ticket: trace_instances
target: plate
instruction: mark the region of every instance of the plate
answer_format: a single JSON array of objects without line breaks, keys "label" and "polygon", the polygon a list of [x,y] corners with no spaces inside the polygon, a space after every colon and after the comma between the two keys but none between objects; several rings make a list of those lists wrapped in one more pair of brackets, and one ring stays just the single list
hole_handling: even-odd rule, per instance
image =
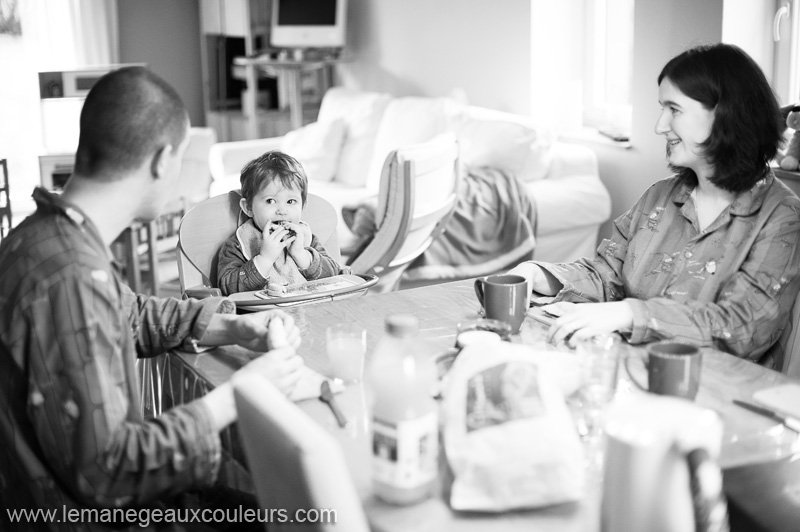
[{"label": "plate", "polygon": [[322,301],[327,301],[351,297],[362,294],[370,287],[377,283],[378,277],[374,275],[360,274],[344,274],[311,281],[293,287],[289,293],[279,296],[270,296],[266,290],[251,291],[232,294],[228,297],[240,308],[256,307],[270,308]]}]

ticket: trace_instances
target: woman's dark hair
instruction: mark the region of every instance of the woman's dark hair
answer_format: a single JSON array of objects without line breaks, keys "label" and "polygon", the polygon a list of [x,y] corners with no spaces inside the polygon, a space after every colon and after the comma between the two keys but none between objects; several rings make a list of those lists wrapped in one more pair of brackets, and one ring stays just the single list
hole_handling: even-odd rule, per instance
[{"label": "woman's dark hair", "polygon": [[186,137],[189,119],[184,105],[176,91],[164,80],[143,67],[126,67],[111,72],[102,77],[92,88],[85,101],[81,112],[79,142],[76,154],[75,172],[86,177],[107,177],[116,178],[128,171],[136,169],[161,148],[169,144],[176,151]]},{"label": "woman's dark hair", "polygon": [[[709,138],[701,144],[705,156],[714,167],[714,174],[709,180],[716,186],[734,192],[747,190],[766,174],[770,162],[775,156],[783,140],[784,123],[775,94],[761,69],[750,56],[737,46],[719,43],[694,47],[671,59],[664,67],[658,77],[659,86],[665,77],[686,96],[699,102],[706,108],[714,111],[714,120]],[[672,167],[683,179],[692,184],[697,184],[697,177],[691,169],[683,167]]]},{"label": "woman's dark hair", "polygon": [[267,152],[246,164],[242,169],[240,177],[242,197],[246,200],[248,205],[252,206],[252,201],[259,192],[265,188],[268,184],[277,180],[285,187],[299,188],[301,195],[302,204],[306,205],[307,193],[307,177],[301,164],[294,158],[280,151],[274,150]]}]

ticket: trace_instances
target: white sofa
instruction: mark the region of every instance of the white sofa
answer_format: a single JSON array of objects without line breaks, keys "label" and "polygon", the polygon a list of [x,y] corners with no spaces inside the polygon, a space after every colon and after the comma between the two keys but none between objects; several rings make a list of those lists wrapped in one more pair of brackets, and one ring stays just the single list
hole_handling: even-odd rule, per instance
[{"label": "white sofa", "polygon": [[282,137],[219,143],[211,147],[210,166],[213,179],[211,196],[239,188],[239,170],[250,160],[270,149],[280,149],[296,157],[303,164],[309,179],[309,191],[330,201],[339,213],[339,242],[345,251],[356,239],[342,220],[342,206],[356,204],[376,194],[382,165],[389,151],[400,147],[426,141],[444,132],[454,132],[459,141],[461,162],[468,167],[490,166],[511,172],[523,181],[537,209],[535,259],[553,262],[569,261],[593,254],[596,247],[599,226],[609,218],[611,208],[609,194],[599,178],[596,155],[587,147],[559,142],[545,129],[534,127],[528,117],[460,104],[444,98],[422,97],[395,98],[386,94],[336,87],[328,90],[323,99],[317,121]]}]

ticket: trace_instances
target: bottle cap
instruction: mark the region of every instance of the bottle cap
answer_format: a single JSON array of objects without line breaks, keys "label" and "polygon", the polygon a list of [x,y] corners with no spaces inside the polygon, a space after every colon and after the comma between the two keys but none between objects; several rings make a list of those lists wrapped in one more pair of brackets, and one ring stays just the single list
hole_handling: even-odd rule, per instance
[{"label": "bottle cap", "polygon": [[416,335],[419,328],[419,322],[417,317],[409,314],[395,314],[386,317],[385,322],[385,329],[387,333],[397,337],[406,337]]}]

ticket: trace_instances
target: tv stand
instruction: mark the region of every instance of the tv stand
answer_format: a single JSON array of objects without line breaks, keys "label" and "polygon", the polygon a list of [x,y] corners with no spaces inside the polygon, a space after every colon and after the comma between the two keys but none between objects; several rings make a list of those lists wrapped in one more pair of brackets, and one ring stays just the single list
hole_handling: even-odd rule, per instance
[{"label": "tv stand", "polygon": [[291,129],[301,128],[303,124],[303,105],[301,81],[301,72],[307,71],[321,70],[323,79],[321,89],[324,93],[331,85],[329,66],[343,61],[340,57],[323,57],[311,60],[296,60],[297,49],[291,58],[287,58],[288,54],[278,54],[277,58],[270,54],[264,54],[253,57],[234,57],[234,65],[245,68],[245,78],[248,89],[244,94],[242,103],[243,113],[247,123],[246,129],[248,138],[253,139],[259,138],[259,132],[257,119],[258,109],[258,96],[256,91],[248,88],[257,87],[258,78],[263,75],[274,77],[278,77],[280,83],[285,80],[287,91],[287,102],[280,101],[280,105],[289,107]]}]

